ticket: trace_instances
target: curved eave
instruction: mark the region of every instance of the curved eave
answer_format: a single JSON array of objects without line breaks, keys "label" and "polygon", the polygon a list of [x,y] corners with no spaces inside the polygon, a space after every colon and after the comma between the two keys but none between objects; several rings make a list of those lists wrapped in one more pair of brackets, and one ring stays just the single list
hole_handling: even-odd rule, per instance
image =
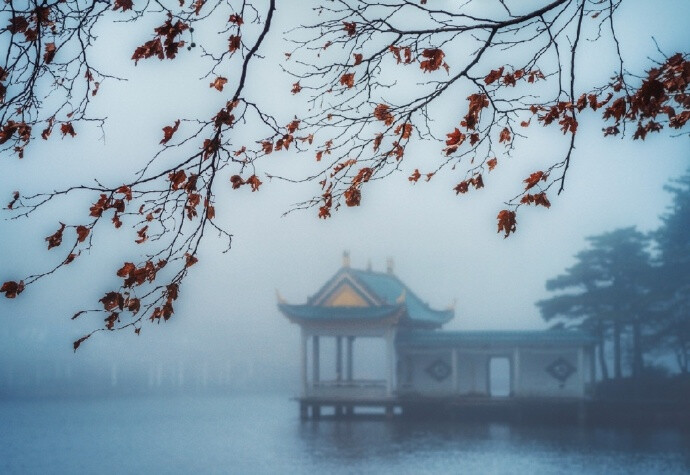
[{"label": "curved eave", "polygon": [[594,344],[596,340],[590,335],[585,333],[565,331],[561,332],[548,330],[543,331],[430,331],[415,330],[398,334],[396,343],[400,346],[413,347],[427,347],[495,345],[524,345],[547,346],[589,346]]},{"label": "curved eave", "polygon": [[278,304],[279,309],[287,318],[296,323],[319,322],[351,321],[364,322],[376,322],[399,317],[404,309],[402,305],[387,305],[372,307],[325,307],[305,305]]},{"label": "curved eave", "polygon": [[454,310],[439,311],[429,310],[422,318],[418,315],[410,315],[408,308],[408,311],[402,322],[405,326],[410,328],[431,329],[435,329],[439,328],[454,318]]}]

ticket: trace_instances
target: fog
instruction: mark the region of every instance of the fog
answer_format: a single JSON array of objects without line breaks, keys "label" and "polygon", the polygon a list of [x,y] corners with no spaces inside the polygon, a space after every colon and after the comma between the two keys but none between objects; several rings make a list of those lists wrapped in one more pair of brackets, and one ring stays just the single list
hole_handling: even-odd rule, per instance
[{"label": "fog", "polygon": [[[140,336],[129,331],[97,333],[73,354],[72,341],[100,325],[99,316],[69,320],[77,310],[92,307],[114,281],[109,271],[132,257],[129,228],[101,236],[90,254],[27,289],[18,299],[0,301],[0,397],[189,392],[241,392],[274,391],[290,395],[298,391],[299,331],[277,309],[276,291],[290,303],[303,303],[340,268],[343,251],[349,251],[353,267],[385,271],[388,258],[394,261],[394,273],[435,309],[455,304],[455,316],[446,329],[546,329],[535,302],[548,296],[543,284],[573,263],[575,254],[586,246],[585,237],[622,227],[637,226],[643,233],[655,229],[671,198],[662,187],[685,170],[690,159],[687,136],[672,138],[666,133],[649,136],[645,142],[602,137],[600,120],[580,124],[577,147],[567,179],[565,192],[552,199],[552,208],[520,210],[517,233],[506,239],[496,232],[495,215],[537,163],[550,159],[543,151],[564,149],[560,131],[530,130],[530,138],[519,143],[515,158],[493,171],[486,188],[458,197],[452,189],[458,180],[453,173],[440,174],[428,183],[409,184],[406,168],[368,189],[360,207],[341,209],[329,220],[318,220],[316,210],[289,212],[292,204],[319,192],[315,182],[302,185],[266,180],[260,191],[220,189],[215,212],[233,235],[231,251],[223,253],[225,242],[210,235],[181,290],[174,317],[164,324],[144,324]],[[120,36],[125,24],[103,29],[98,47],[104,52],[98,59],[127,77],[127,82],[107,82],[99,93],[93,112],[109,116],[105,131],[80,129],[77,137],[32,145],[24,160],[0,156],[0,199],[8,199],[12,191],[39,192],[94,179],[119,183],[157,149],[161,128],[179,117],[209,116],[217,107],[219,96],[211,89],[196,60],[185,56],[174,62],[143,61],[134,69],[129,58],[139,39]],[[45,250],[44,237],[54,232],[58,220],[77,223],[86,213],[90,196],[82,196],[38,212],[28,220],[0,220],[0,282],[43,270],[60,258]],[[665,53],[687,48],[690,8],[685,1],[659,2],[651,13],[646,2],[629,3],[619,30],[628,68],[641,72],[657,54],[651,33]],[[279,23],[270,36],[260,65],[269,81],[251,83],[287,122],[298,109],[298,98],[287,97],[293,79],[281,74],[277,64],[284,52],[280,32],[290,28],[303,13],[279,11]],[[305,157],[279,154],[261,166],[300,175]],[[613,63],[592,61],[584,78],[608,75]],[[664,28],[650,28],[658,22],[653,17],[663,18]]]}]

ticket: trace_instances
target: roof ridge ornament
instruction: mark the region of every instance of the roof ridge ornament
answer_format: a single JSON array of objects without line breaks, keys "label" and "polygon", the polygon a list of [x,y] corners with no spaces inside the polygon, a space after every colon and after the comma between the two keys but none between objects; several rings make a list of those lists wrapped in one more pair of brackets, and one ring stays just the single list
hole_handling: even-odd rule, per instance
[{"label": "roof ridge ornament", "polygon": [[342,262],[342,266],[345,268],[350,268],[350,255],[349,251],[345,250],[344,252],[343,250]]},{"label": "roof ridge ornament", "polygon": [[276,298],[279,304],[284,304],[288,302],[281,296],[281,295],[278,289],[275,289],[276,294]]},{"label": "roof ridge ornament", "polygon": [[403,289],[401,295],[396,299],[396,303],[399,304],[405,303],[407,294],[406,289]]},{"label": "roof ridge ornament", "polygon": [[387,260],[387,273],[392,275],[394,272],[394,261],[392,257],[388,257]]}]

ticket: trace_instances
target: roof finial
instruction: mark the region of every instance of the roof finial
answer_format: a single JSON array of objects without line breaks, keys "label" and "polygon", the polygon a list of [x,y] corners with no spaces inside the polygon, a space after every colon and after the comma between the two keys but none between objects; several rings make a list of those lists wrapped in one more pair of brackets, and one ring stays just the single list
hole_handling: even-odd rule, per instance
[{"label": "roof finial", "polygon": [[350,266],[350,256],[349,251],[343,251],[343,257],[342,255],[343,262],[342,264],[344,268],[349,268]]},{"label": "roof finial", "polygon": [[371,259],[368,259],[367,266],[367,271],[371,272],[372,270],[372,263]]},{"label": "roof finial", "polygon": [[394,268],[394,262],[392,257],[388,257],[390,258],[387,258],[387,273],[389,274],[393,274]]},{"label": "roof finial", "polygon": [[276,297],[279,304],[283,304],[287,303],[280,293],[278,289],[275,290],[276,294]]}]

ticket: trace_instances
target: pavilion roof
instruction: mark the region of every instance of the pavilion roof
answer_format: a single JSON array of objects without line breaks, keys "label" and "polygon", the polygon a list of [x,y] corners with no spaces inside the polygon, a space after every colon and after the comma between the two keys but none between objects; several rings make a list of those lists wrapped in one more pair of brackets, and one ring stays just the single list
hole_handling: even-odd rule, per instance
[{"label": "pavilion roof", "polygon": [[[292,305],[280,302],[279,309],[289,318],[306,321],[346,319],[361,320],[384,318],[392,315],[398,310],[402,310],[403,314],[400,323],[404,326],[415,328],[438,328],[453,318],[455,310],[435,310],[425,303],[394,274],[355,269],[343,267],[330,279],[303,305]],[[358,299],[357,306],[333,305],[332,300],[345,286]]]},{"label": "pavilion roof", "polygon": [[560,346],[569,345],[579,346],[593,344],[597,341],[589,334],[584,332],[571,330],[512,331],[435,331],[413,330],[399,333],[396,342],[400,346],[418,347],[441,346],[456,346],[533,344],[540,345],[556,345]]}]

